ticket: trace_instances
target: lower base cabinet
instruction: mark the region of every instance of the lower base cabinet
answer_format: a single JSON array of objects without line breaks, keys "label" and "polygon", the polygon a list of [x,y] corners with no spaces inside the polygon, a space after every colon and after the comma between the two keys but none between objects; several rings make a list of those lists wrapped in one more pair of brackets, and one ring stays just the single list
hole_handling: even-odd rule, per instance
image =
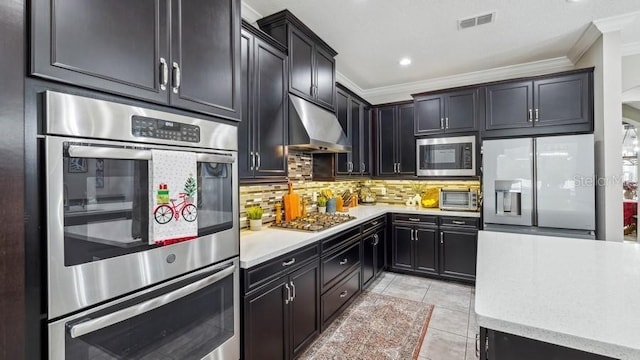
[{"label": "lower base cabinet", "polygon": [[402,272],[417,274],[432,275],[440,278],[475,282],[477,250],[477,234],[479,222],[478,218],[466,218],[443,216],[438,217],[428,216],[417,216],[394,215],[392,226],[391,253],[391,269]]},{"label": "lower base cabinet", "polygon": [[373,231],[372,233],[365,234],[362,239],[362,250],[363,248],[361,264],[362,262],[362,287],[365,288],[385,269],[386,247],[386,228],[382,226]]},{"label": "lower base cabinet", "polygon": [[287,275],[281,277],[245,298],[244,303],[244,359],[266,360],[271,359],[293,359],[313,341],[320,332],[320,319],[318,309],[319,291],[320,287],[319,264],[317,260],[306,266]]},{"label": "lower base cabinet", "polygon": [[537,360],[541,359],[550,360],[613,360],[613,358],[586,352],[557,345],[515,335],[487,329],[481,328],[480,335],[480,344],[485,344],[485,346],[480,348],[480,360],[510,360],[514,359],[523,360]]}]

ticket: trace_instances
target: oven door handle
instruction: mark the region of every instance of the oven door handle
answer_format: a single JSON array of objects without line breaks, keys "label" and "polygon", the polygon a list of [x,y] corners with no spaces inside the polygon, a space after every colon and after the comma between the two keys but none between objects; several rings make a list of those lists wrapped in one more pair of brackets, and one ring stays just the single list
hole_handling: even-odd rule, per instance
[{"label": "oven door handle", "polygon": [[191,294],[212,284],[235,272],[235,265],[231,264],[230,266],[205,278],[171,292],[130,307],[125,308],[109,314],[72,325],[69,329],[69,333],[72,338],[76,338],[96,331],[155,309],[177,300]]},{"label": "oven door handle", "polygon": [[68,149],[69,156],[75,158],[87,158],[108,159],[131,160],[151,160],[152,156],[150,150],[101,147],[70,145]]},{"label": "oven door handle", "polygon": [[[68,149],[69,157],[80,158],[116,159],[123,160],[152,160],[152,153],[150,150],[138,149],[112,148],[74,145],[70,145]],[[209,153],[196,153],[198,163],[199,162],[214,163],[234,163],[235,159],[231,156],[221,154]]]}]

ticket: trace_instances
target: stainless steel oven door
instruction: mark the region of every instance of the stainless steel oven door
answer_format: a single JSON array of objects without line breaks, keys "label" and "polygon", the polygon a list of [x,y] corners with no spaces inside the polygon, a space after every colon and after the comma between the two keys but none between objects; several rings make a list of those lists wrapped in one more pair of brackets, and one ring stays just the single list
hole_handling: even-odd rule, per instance
[{"label": "stainless steel oven door", "polygon": [[182,359],[240,359],[239,304],[239,280],[238,257],[231,261],[204,269],[93,309],[54,322],[49,325],[49,359],[59,360],[68,359],[86,360],[105,359]]},{"label": "stainless steel oven door", "polygon": [[[45,138],[46,150],[47,245],[48,255],[48,318],[53,319],[140,289],[235,256],[239,255],[238,200],[236,152],[93,140],[50,136]],[[152,148],[196,152],[198,173],[198,239],[166,246],[150,245],[148,229],[148,203],[150,195],[148,171]]]}]

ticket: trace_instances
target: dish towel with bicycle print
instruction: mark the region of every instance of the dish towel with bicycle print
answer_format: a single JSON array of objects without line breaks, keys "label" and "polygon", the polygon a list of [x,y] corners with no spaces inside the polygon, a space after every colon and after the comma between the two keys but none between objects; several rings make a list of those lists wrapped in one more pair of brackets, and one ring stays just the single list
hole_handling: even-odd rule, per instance
[{"label": "dish towel with bicycle print", "polygon": [[196,238],[198,233],[197,208],[197,161],[195,153],[174,151],[152,150],[152,160],[149,166],[150,187],[149,202],[150,207],[149,224],[149,244],[167,245]]}]

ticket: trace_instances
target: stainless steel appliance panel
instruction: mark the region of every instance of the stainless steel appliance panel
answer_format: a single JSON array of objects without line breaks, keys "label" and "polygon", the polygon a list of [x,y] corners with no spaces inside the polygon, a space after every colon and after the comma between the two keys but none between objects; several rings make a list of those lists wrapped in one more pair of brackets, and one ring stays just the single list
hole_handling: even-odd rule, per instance
[{"label": "stainless steel appliance panel", "polygon": [[[236,126],[171,113],[68,94],[46,91],[44,95],[44,105],[46,121],[46,133],[50,135],[59,135],[88,138],[107,139],[134,142],[161,144],[236,151],[238,147]],[[185,141],[175,140],[170,136],[172,132],[168,129],[162,130],[162,135],[145,132],[133,132],[132,124],[136,118],[165,121],[170,123],[185,124],[199,129],[198,141]]]},{"label": "stainless steel appliance panel", "polygon": [[416,139],[416,174],[419,176],[476,176],[476,140],[475,136],[461,136],[457,137],[431,138]]},{"label": "stainless steel appliance panel", "polygon": [[595,231],[595,199],[594,138],[591,134],[536,138],[537,194],[537,226],[542,227],[588,230]]},{"label": "stainless steel appliance panel", "polygon": [[239,284],[239,259],[235,259],[211,266],[117,300],[51,323],[48,327],[49,347],[49,359],[57,360],[70,359],[120,359],[124,358],[147,359],[179,358],[184,359],[240,359]]},{"label": "stainless steel appliance panel", "polygon": [[[157,145],[151,145],[47,136],[45,140],[46,172],[48,279],[48,317],[52,319],[171,278],[238,255],[239,251],[239,225],[236,152]],[[198,162],[217,161],[223,159],[230,162],[228,188],[219,189],[230,196],[231,213],[226,215],[232,223],[228,228],[217,230],[193,240],[162,247],[156,247],[115,257],[100,258],[95,261],[72,264],[65,263],[65,227],[70,207],[76,206],[88,215],[91,204],[84,203],[79,205],[70,204],[67,193],[74,190],[64,186],[64,176],[69,176],[69,164],[65,165],[65,143],[80,143],[84,145],[68,146],[67,150],[77,156],[102,156],[107,162],[109,158],[132,159],[147,159],[150,148],[198,152]],[[99,212],[95,212],[90,216],[97,216]]]},{"label": "stainless steel appliance panel", "polygon": [[507,139],[505,140],[488,140],[483,142],[483,214],[485,223],[504,224],[529,226],[533,224],[533,208],[534,203],[532,183],[533,179],[533,139]]}]

